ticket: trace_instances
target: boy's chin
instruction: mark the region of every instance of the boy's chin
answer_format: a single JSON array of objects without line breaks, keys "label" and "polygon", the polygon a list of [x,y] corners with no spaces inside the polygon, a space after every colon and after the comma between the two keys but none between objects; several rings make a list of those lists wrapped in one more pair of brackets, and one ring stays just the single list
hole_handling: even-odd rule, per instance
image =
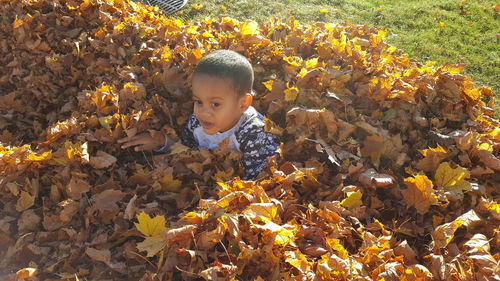
[{"label": "boy's chin", "polygon": [[215,129],[211,129],[213,128],[207,129],[203,128],[204,133],[209,134],[207,135],[212,135],[217,133],[218,131]]}]

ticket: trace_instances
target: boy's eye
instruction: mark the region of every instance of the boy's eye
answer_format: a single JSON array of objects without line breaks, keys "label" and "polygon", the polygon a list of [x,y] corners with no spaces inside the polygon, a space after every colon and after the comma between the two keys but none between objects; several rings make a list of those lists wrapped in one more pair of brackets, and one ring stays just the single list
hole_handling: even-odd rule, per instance
[{"label": "boy's eye", "polygon": [[199,105],[203,103],[199,100],[194,100],[194,104],[198,104]]},{"label": "boy's eye", "polygon": [[215,107],[219,107],[220,105],[220,103],[215,102],[211,104],[213,105],[211,106]]}]

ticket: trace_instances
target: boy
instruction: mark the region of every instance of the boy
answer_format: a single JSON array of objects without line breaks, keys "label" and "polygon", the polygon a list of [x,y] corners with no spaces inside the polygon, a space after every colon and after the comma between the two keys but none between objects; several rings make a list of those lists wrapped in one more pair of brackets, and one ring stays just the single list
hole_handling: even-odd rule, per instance
[{"label": "boy", "polygon": [[[268,157],[278,153],[279,140],[277,136],[264,131],[264,117],[251,106],[252,100],[252,89],[254,77],[252,66],[245,57],[233,51],[227,50],[218,50],[202,58],[194,70],[192,80],[192,88],[194,104],[193,114],[189,118],[181,136],[181,141],[185,146],[211,149],[215,149],[222,140],[229,138],[229,147],[243,153],[242,161],[245,168],[244,180],[253,180],[266,166]],[[122,138],[117,142],[122,144],[122,149],[135,145],[135,151],[147,150],[151,149],[156,152],[167,153],[174,142],[166,136],[154,137],[147,133],[131,137]]]}]

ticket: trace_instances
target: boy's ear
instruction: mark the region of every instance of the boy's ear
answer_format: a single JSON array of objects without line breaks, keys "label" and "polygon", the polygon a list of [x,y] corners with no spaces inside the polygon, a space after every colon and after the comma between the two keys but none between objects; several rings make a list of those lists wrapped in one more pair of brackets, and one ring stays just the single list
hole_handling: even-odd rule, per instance
[{"label": "boy's ear", "polygon": [[243,112],[247,110],[251,105],[253,100],[253,96],[249,93],[246,94],[240,98],[240,108],[242,111]]}]

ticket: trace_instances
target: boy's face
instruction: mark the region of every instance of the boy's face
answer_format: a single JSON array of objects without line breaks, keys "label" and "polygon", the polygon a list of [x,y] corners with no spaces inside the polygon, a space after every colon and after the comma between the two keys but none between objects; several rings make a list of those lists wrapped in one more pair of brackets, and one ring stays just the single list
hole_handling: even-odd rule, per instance
[{"label": "boy's face", "polygon": [[205,133],[210,134],[214,134],[218,132],[223,132],[231,128],[237,123],[241,116],[251,104],[253,97],[249,94],[241,96],[236,93],[230,80],[226,78],[221,78],[204,74],[194,74],[192,82],[192,88],[194,103],[194,114],[202,126]]}]

